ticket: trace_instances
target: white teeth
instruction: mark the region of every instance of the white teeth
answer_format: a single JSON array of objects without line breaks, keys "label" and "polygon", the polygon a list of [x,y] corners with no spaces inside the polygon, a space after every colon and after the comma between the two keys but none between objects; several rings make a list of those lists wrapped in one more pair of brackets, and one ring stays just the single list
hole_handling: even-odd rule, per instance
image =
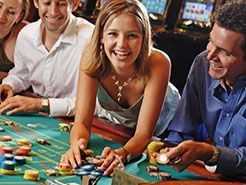
[{"label": "white teeth", "polygon": [[216,64],[215,62],[211,61],[210,60],[210,65],[214,68],[223,68],[217,65]]},{"label": "white teeth", "polygon": [[128,52],[120,51],[115,51],[114,50],[115,54],[122,56],[124,56],[128,55]]}]

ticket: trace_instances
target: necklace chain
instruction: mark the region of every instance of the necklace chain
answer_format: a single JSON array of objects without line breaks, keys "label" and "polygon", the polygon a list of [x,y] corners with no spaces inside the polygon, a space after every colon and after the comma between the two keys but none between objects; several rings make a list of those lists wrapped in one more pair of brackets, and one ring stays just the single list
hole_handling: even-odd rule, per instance
[{"label": "necklace chain", "polygon": [[114,80],[114,84],[117,86],[118,90],[117,97],[117,101],[119,102],[121,101],[122,93],[123,88],[129,85],[129,84],[136,76],[136,74],[131,75],[125,82],[124,80],[122,84],[120,84],[120,82],[117,78],[116,74],[112,74],[111,78]]}]

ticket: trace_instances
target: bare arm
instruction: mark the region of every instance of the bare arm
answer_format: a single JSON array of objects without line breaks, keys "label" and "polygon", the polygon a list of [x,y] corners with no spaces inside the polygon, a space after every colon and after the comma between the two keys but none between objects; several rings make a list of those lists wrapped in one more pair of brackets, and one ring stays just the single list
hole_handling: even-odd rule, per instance
[{"label": "bare arm", "polygon": [[[139,114],[137,124],[136,131],[133,137],[126,143],[124,147],[127,151],[129,153],[134,157],[140,155],[144,150],[151,139],[155,125],[157,121],[164,99],[170,75],[170,62],[168,58],[165,54],[158,50],[154,50],[151,55],[149,59],[150,65],[150,73],[146,80],[147,80],[147,84],[144,91],[144,97]],[[125,151],[121,149],[116,151],[120,155],[124,155]]]},{"label": "bare arm", "polygon": [[79,76],[78,88],[77,93],[76,103],[75,122],[70,134],[70,149],[62,156],[61,160],[62,162],[71,163],[71,164],[74,168],[80,165],[81,165],[81,150],[87,149],[86,148],[89,141],[91,130],[91,125],[94,113],[97,91],[98,83],[96,78],[93,78],[88,75],[83,71],[80,71]]}]

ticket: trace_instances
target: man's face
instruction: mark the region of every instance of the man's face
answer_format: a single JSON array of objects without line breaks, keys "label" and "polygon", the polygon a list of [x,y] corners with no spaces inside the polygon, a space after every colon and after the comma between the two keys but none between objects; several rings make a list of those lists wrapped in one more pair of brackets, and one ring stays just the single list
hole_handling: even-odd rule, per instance
[{"label": "man's face", "polygon": [[244,39],[243,34],[239,33],[225,29],[215,24],[210,34],[210,40],[207,46],[208,54],[207,58],[210,62],[209,73],[210,76],[215,79],[225,80],[227,83],[232,85],[235,80],[240,76],[246,74],[246,62],[245,58],[246,55],[241,46]]},{"label": "man's face", "polygon": [[46,31],[51,32],[57,33],[59,34],[63,32],[69,20],[69,18],[72,12],[73,5],[73,1],[65,0],[34,0],[36,8],[38,8],[40,18],[41,18],[43,24]]}]

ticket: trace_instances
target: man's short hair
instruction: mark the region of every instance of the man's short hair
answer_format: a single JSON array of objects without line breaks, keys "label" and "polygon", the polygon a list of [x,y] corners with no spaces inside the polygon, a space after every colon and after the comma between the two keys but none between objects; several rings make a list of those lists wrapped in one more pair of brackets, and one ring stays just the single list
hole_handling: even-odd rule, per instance
[{"label": "man's short hair", "polygon": [[246,50],[246,0],[230,0],[228,1],[216,11],[214,17],[215,23],[224,28],[233,31],[238,32],[244,35],[244,41],[242,45],[242,48],[245,52]]}]

